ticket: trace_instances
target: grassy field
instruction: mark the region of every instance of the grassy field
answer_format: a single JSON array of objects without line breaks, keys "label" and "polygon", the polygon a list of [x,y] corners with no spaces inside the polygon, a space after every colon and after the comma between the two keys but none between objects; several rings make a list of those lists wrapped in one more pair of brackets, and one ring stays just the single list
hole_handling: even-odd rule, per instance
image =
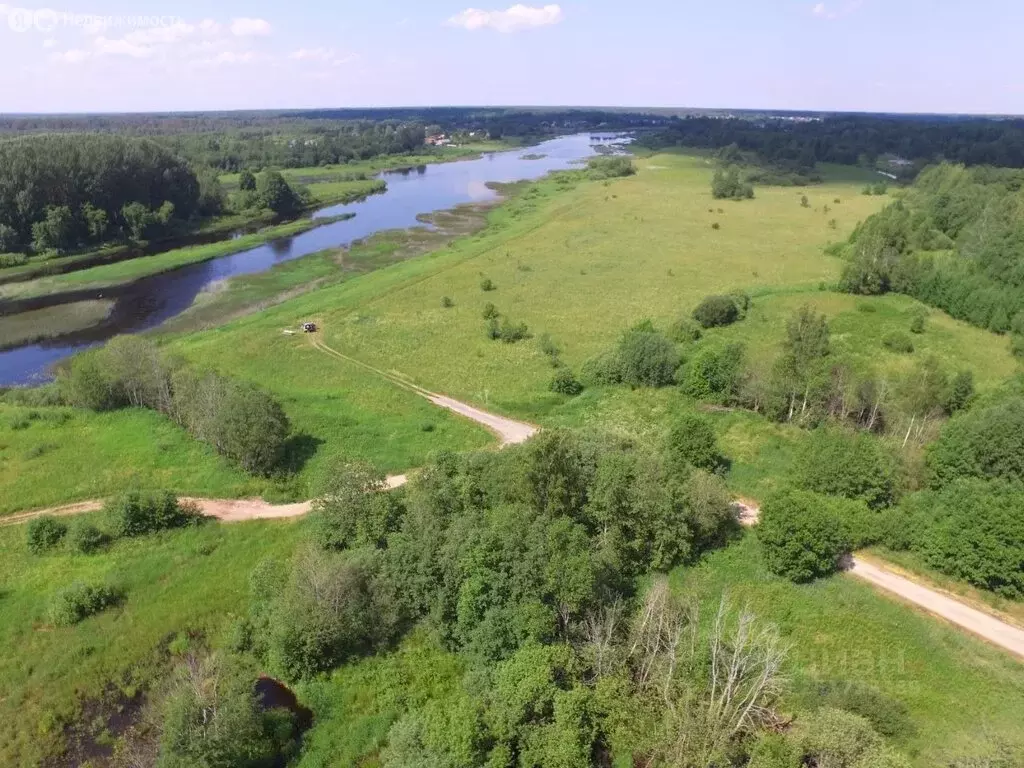
[{"label": "grassy field", "polygon": [[[224,643],[230,623],[246,609],[248,572],[265,556],[287,557],[305,531],[302,522],[259,522],[210,526],[119,543],[98,555],[53,554],[33,557],[25,551],[23,526],[0,527],[0,579],[4,585],[0,614],[0,762],[6,765],[30,765],[56,744],[63,725],[76,717],[82,704],[112,693],[130,698],[166,668],[169,646],[187,634],[200,635],[215,647]],[[922,768],[985,754],[998,742],[1021,746],[1020,717],[1024,710],[1024,668],[1012,658],[944,624],[874,592],[861,582],[842,576],[800,587],[766,573],[755,538],[749,534],[743,541],[711,555],[698,566],[675,570],[672,581],[680,593],[698,595],[706,611],[713,611],[724,592],[735,606],[748,605],[762,620],[777,625],[791,648],[787,671],[790,683],[783,710],[795,714],[816,705],[815,684],[855,680],[873,685],[906,707],[913,730],[896,742]],[[406,707],[459,689],[465,669],[456,657],[438,650],[428,636],[416,633],[395,652],[350,664],[326,678],[299,686],[298,693],[317,713],[316,727],[307,735],[304,766],[371,764],[391,725]],[[76,579],[112,583],[127,591],[124,603],[73,628],[52,628],[45,617],[49,598],[58,588]],[[94,731],[101,732],[105,711],[91,708]]]},{"label": "grassy field", "polygon": [[[707,337],[746,343],[751,360],[768,365],[778,356],[786,331],[787,319],[804,304],[828,317],[833,354],[851,361],[860,369],[873,369],[894,378],[907,374],[922,357],[934,356],[949,370],[973,370],[978,391],[994,388],[1021,368],[1010,352],[1008,337],[997,335],[960,322],[909,297],[896,295],[876,297],[862,297],[824,291],[753,291],[753,305],[745,320],[727,328],[709,331]],[[884,346],[883,339],[891,333],[901,333],[912,340],[915,350],[911,353],[893,352]],[[912,334],[909,330],[912,318],[920,311],[928,314],[924,334]]]},{"label": "grassy field", "polygon": [[[485,338],[481,310],[488,301],[517,321],[525,321],[536,335],[548,331],[564,348],[564,359],[575,366],[613,343],[622,330],[646,316],[665,323],[687,312],[707,293],[755,286],[813,289],[838,275],[838,261],[822,255],[822,246],[842,236],[880,205],[877,198],[862,197],[852,182],[838,182],[802,191],[835,207],[830,215],[801,207],[793,189],[762,188],[753,202],[713,202],[708,188],[711,169],[703,159],[679,155],[660,155],[641,161],[638,176],[605,184],[584,182],[571,189],[547,180],[495,215],[495,227],[428,260],[412,262],[282,305],[239,334],[279,324],[283,316],[316,313],[330,345],[382,367],[402,371],[431,388],[517,413],[541,407],[550,370],[535,343],[499,345]],[[493,280],[499,289],[485,294],[479,287],[484,276]],[[446,310],[439,304],[442,296],[451,296],[456,306]],[[830,218],[839,218],[837,231],[827,225]]]},{"label": "grassy field", "polygon": [[[748,606],[762,621],[776,625],[791,648],[786,671],[790,682],[782,711],[795,716],[817,705],[815,686],[824,682],[856,681],[872,685],[906,707],[911,728],[893,744],[912,757],[913,764],[925,768],[947,764],[958,758],[988,756],[997,742],[1024,746],[1024,738],[1017,727],[1024,708],[1024,668],[1013,659],[956,630],[878,594],[861,582],[842,576],[802,587],[769,575],[762,565],[756,540],[750,534],[741,542],[711,555],[698,566],[674,571],[673,582],[678,592],[698,595],[704,613],[715,612],[720,595],[726,594],[734,607]],[[301,696],[319,712],[315,728],[307,734],[303,768],[319,768],[331,765],[378,765],[374,758],[386,742],[389,727],[411,706],[459,692],[465,670],[458,658],[439,649],[426,634],[414,634],[395,652],[348,665],[326,679],[301,686]]]},{"label": "grassy field", "polygon": [[[538,335],[550,332],[573,368],[612,345],[624,328],[647,317],[662,325],[690,311],[705,294],[736,289],[754,294],[754,309],[743,323],[715,333],[747,341],[753,355],[771,356],[790,312],[806,301],[828,314],[836,347],[857,360],[898,373],[917,356],[933,353],[951,365],[971,367],[983,389],[1016,371],[1003,340],[932,312],[912,356],[883,351],[878,340],[889,330],[906,330],[916,303],[900,297],[856,298],[829,292],[841,265],[821,251],[886,201],[860,195],[857,174],[831,168],[827,184],[805,189],[759,188],[753,202],[716,202],[708,193],[712,168],[699,156],[671,153],[642,158],[637,176],[602,184],[563,177],[536,183],[488,214],[489,228],[446,245],[417,232],[376,238],[348,253],[311,256],[210,292],[163,341],[190,361],[259,383],[280,398],[297,431],[317,449],[298,478],[277,482],[250,479],[156,414],[132,410],[106,414],[0,404],[0,513],[96,497],[139,484],[210,496],[304,497],[309,479],[334,453],[368,459],[390,472],[419,465],[432,450],[468,450],[494,444],[487,432],[369,374],[318,352],[307,337],[283,334],[302,320],[316,320],[331,347],[439,391],[548,426],[597,426],[647,441],[661,440],[672,413],[700,407],[673,388],[653,391],[598,386],[571,400],[546,391],[552,370],[535,339],[510,346],[486,339],[481,311],[488,301]],[[302,522],[208,527],[124,544],[94,557],[61,554],[31,559],[24,551],[22,527],[0,527],[0,715],[0,764],[29,764],[57,740],[61,724],[114,679],[128,692],[162,667],[170,638],[190,627],[217,641],[244,604],[247,573],[262,556],[289,552],[303,530]],[[906,705],[915,730],[898,743],[923,768],[982,754],[1000,740],[1018,744],[1024,707],[1024,668],[1006,655],[843,576],[801,587],[772,577],[764,570],[755,538],[751,536],[672,577],[679,591],[698,593],[710,608],[723,592],[778,626],[792,645],[788,707],[795,712],[815,705],[814,683],[847,680],[867,681]],[[298,690],[318,714],[302,766],[372,765],[389,727],[408,702],[460,686],[464,670],[456,659],[417,634],[393,654],[359,662]],[[805,432],[744,412],[710,411],[724,452],[733,461],[729,484],[737,492],[759,499],[783,478]],[[82,576],[112,580],[129,590],[125,604],[66,631],[45,625],[45,604],[56,587]],[[480,289],[485,277],[498,285],[493,292]]]},{"label": "grassy field", "polygon": [[[261,558],[290,553],[302,527],[293,523],[281,522],[225,526],[210,524],[196,529],[119,542],[106,551],[89,556],[58,552],[38,557],[27,554],[24,526],[0,527],[0,764],[6,766],[34,766],[59,743],[64,725],[77,719],[84,702],[90,702],[88,726],[102,732],[102,723],[111,712],[94,704],[105,693],[129,699],[166,668],[169,644],[176,638],[196,633],[215,645],[222,642],[224,629],[248,605],[248,574]],[[47,607],[54,592],[76,580],[113,584],[126,592],[124,603],[73,627],[53,627],[47,621]]]},{"label": "grassy field", "polygon": [[111,287],[131,282],[140,278],[172,270],[179,267],[202,262],[254,248],[277,238],[293,236],[317,227],[340,220],[334,216],[317,219],[302,219],[275,226],[266,227],[258,232],[231,239],[203,245],[190,246],[158,254],[95,267],[65,274],[38,278],[34,280],[0,286],[0,299],[21,299],[50,294],[80,290]]},{"label": "grassy field", "polygon": [[875,686],[907,707],[916,732],[897,743],[921,767],[951,764],[957,758],[990,756],[994,746],[1001,742],[1024,748],[1024,736],[1019,727],[1024,711],[1024,666],[1012,657],[940,621],[874,592],[872,588],[852,577],[840,576],[808,585],[795,585],[766,572],[754,536],[748,534],[742,542],[712,555],[699,566],[674,572],[674,582],[680,591],[699,594],[707,610],[714,610],[718,595],[726,591],[734,605],[748,605],[760,618],[775,623],[792,647],[790,655],[791,693],[788,700],[795,709],[814,705],[816,682],[854,680]]},{"label": "grassy field", "polygon": [[0,315],[0,349],[6,348],[67,334],[93,326],[103,321],[109,314],[115,303],[111,300],[94,300],[78,302],[58,307],[52,307],[10,315]]}]

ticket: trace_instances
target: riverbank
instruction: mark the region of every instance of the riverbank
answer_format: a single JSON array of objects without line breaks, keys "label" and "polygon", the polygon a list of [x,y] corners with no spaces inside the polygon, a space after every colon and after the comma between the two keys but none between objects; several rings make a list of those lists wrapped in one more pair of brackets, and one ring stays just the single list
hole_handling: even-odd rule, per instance
[{"label": "riverbank", "polygon": [[115,287],[191,264],[195,264],[248,250],[276,239],[294,236],[322,226],[353,218],[355,214],[343,214],[315,219],[302,219],[266,228],[252,234],[208,244],[185,247],[150,256],[146,256],[69,273],[0,286],[0,301],[26,300],[45,295],[51,297],[66,293]]},{"label": "riverbank", "polygon": [[459,238],[479,232],[486,227],[488,212],[507,199],[508,190],[517,187],[513,185],[501,185],[506,194],[487,203],[468,204],[418,217],[424,226],[382,232],[354,243],[348,248],[329,249],[275,265],[265,272],[238,276],[214,283],[198,295],[190,308],[161,326],[161,332],[182,333],[209,329],[324,287],[446,247]]}]

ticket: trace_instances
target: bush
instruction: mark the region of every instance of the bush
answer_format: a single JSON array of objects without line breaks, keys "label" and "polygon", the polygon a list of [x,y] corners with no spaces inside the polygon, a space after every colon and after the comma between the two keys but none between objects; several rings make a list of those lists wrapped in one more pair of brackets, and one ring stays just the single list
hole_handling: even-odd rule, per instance
[{"label": "bush", "polygon": [[177,497],[168,490],[149,494],[130,492],[109,500],[103,509],[109,520],[112,533],[117,538],[142,536],[165,530],[173,529],[198,524],[203,518],[198,508],[192,505],[179,503]]},{"label": "bush", "polygon": [[940,487],[959,478],[979,478],[1000,479],[1016,482],[1024,482],[1024,397],[1016,397],[999,404],[982,409],[974,409],[958,415],[945,425],[937,441],[928,447],[926,459],[932,487]]},{"label": "bush", "polygon": [[60,543],[67,533],[68,528],[65,523],[51,516],[43,516],[32,519],[27,526],[27,549],[33,554],[40,555],[54,548]]},{"label": "bush", "polygon": [[736,401],[742,379],[745,348],[742,343],[731,343],[723,346],[708,346],[700,348],[685,366],[683,373],[682,389],[690,396],[705,401],[727,404]]},{"label": "bush", "polygon": [[444,296],[441,300],[441,304],[442,308],[450,308],[454,307],[454,302],[449,296]]},{"label": "bush", "polygon": [[500,313],[496,307],[493,303],[487,303],[484,308],[482,315],[484,320],[491,320],[499,317]]},{"label": "bush", "polygon": [[668,437],[667,450],[670,459],[677,468],[691,467],[713,471],[723,464],[714,430],[709,420],[696,414],[685,413],[675,418],[671,426]]},{"label": "bush", "polygon": [[912,318],[909,329],[911,333],[920,335],[925,332],[927,316],[925,312],[918,312]]},{"label": "bush", "polygon": [[1018,334],[1016,333],[1011,336],[1010,347],[1011,354],[1015,357],[1020,358],[1024,358],[1024,334]]},{"label": "bush", "polygon": [[620,342],[617,352],[617,360],[619,376],[622,382],[631,386],[663,387],[673,383],[676,370],[679,364],[679,357],[673,344],[663,335],[648,327],[638,327],[627,332]]},{"label": "bush", "polygon": [[891,505],[896,501],[898,493],[897,459],[886,450],[878,439],[867,434],[835,429],[822,428],[815,431],[801,448],[796,460],[794,471],[796,483],[805,490],[862,501],[874,509]]},{"label": "bush", "polygon": [[677,343],[691,343],[700,340],[703,334],[701,326],[689,318],[684,317],[677,320],[670,326],[667,335],[670,340]]},{"label": "bush", "polygon": [[810,715],[799,727],[799,739],[805,756],[813,760],[812,764],[824,768],[859,768],[863,759],[869,757],[883,747],[883,740],[865,718],[837,709],[824,708]]},{"label": "bush", "polygon": [[120,593],[112,587],[101,585],[97,586],[76,582],[56,593],[51,601],[49,611],[50,622],[58,626],[70,626],[78,623],[88,617],[96,614],[117,603],[120,598]]},{"label": "bush", "polygon": [[902,332],[892,332],[883,337],[883,345],[889,350],[897,353],[906,354],[913,353],[915,348],[912,339],[906,334]]},{"label": "bush", "polygon": [[787,490],[774,493],[764,504],[757,535],[763,547],[766,565],[774,573],[799,583],[830,575],[839,569],[841,558],[851,550],[844,524],[835,513],[829,498],[805,491]]},{"label": "bush", "polygon": [[484,292],[489,292],[493,291],[497,289],[497,285],[489,278],[486,278],[481,281],[481,290]]},{"label": "bush", "polygon": [[550,391],[560,394],[570,396],[576,396],[583,392],[584,386],[573,374],[568,368],[563,368],[556,372],[549,386]]},{"label": "bush", "polygon": [[539,337],[538,344],[543,354],[548,357],[554,367],[558,367],[561,364],[559,358],[561,351],[560,349],[548,333],[544,333]]},{"label": "bush", "polygon": [[61,374],[60,385],[62,396],[70,405],[94,411],[103,411],[112,410],[123,406],[125,401],[119,386],[105,366],[101,356],[101,350],[82,353],[72,358],[67,372]]},{"label": "bush", "polygon": [[710,328],[730,325],[738,320],[740,316],[740,311],[732,297],[720,295],[713,295],[705,298],[693,312],[694,319],[704,328]]},{"label": "bush", "polygon": [[629,176],[635,174],[636,170],[631,157],[624,155],[616,155],[612,156],[601,156],[588,159],[588,170],[587,175],[594,180],[602,180],[612,178]]},{"label": "bush", "polygon": [[81,554],[92,554],[101,548],[107,541],[107,536],[96,526],[88,522],[80,521],[71,527],[68,536],[68,543],[72,550]]},{"label": "bush", "polygon": [[901,702],[890,697],[877,688],[858,681],[831,681],[819,684],[815,691],[818,703],[825,707],[843,710],[862,717],[869,721],[874,729],[883,736],[892,737],[905,737],[913,735],[916,730],[909,716],[907,707]]},{"label": "bush", "polygon": [[387,493],[386,476],[367,463],[338,459],[326,465],[315,483],[314,519],[315,539],[322,548],[340,550],[362,546],[383,547],[388,534],[396,530],[402,513],[393,496]]},{"label": "bush", "polygon": [[1024,599],[1024,571],[1020,568],[1024,559],[1024,517],[1019,513],[1024,507],[1024,495],[1019,486],[973,479],[956,481],[939,492],[919,494],[907,509],[916,519],[908,526],[917,531],[907,542],[911,548],[921,553],[929,565],[951,576],[1012,599]]},{"label": "bush", "polygon": [[511,344],[531,337],[528,327],[524,322],[516,323],[506,316],[501,323],[498,338],[505,343]]},{"label": "bush", "polygon": [[263,475],[270,475],[282,462],[290,427],[289,421],[280,404],[271,396],[250,383],[238,381],[213,373],[200,374],[184,371],[176,376],[174,382],[176,415],[180,422],[197,438],[211,445],[220,453],[234,460],[247,472]]}]

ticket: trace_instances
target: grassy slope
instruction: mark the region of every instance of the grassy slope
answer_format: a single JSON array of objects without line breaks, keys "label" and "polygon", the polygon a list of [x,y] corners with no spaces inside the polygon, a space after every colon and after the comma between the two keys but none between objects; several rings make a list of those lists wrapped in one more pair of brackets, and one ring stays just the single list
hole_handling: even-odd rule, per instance
[{"label": "grassy slope", "polygon": [[[0,702],[0,764],[7,766],[36,765],[40,757],[57,743],[63,723],[73,720],[80,701],[98,698],[111,680],[128,692],[136,685],[145,684],[159,667],[168,642],[176,633],[200,632],[217,644],[231,619],[246,610],[248,599],[248,573],[262,557],[289,554],[300,532],[299,524],[279,522],[224,526],[210,524],[197,529],[120,542],[106,552],[89,556],[59,552],[41,557],[28,556],[24,546],[25,526],[0,527]],[[52,593],[75,580],[112,583],[126,590],[125,603],[69,629],[49,626],[46,611]]]},{"label": "grassy slope", "polygon": [[[535,333],[550,332],[565,348],[565,359],[575,366],[610,344],[625,327],[647,316],[665,322],[688,310],[706,293],[756,285],[813,287],[836,276],[838,263],[820,253],[827,240],[843,236],[860,220],[878,207],[877,199],[858,196],[853,185],[841,184],[808,190],[817,199],[843,198],[839,231],[828,229],[826,215],[803,209],[792,189],[760,189],[754,202],[715,203],[708,192],[709,167],[701,159],[663,154],[642,162],[638,176],[608,184],[583,184],[551,201],[523,199],[506,212],[510,226],[474,239],[454,251],[440,255],[430,275],[417,263],[379,273],[282,307],[279,312],[318,312],[331,345],[381,366],[402,371],[443,392],[517,412],[539,407],[550,371],[535,344],[499,345],[485,339],[480,311],[489,300],[514,319],[526,321]],[[479,288],[483,275],[492,278],[500,288],[485,295]],[[455,309],[442,310],[439,297],[447,295],[455,299]],[[279,321],[273,311],[260,322],[267,324]],[[527,210],[534,205],[544,210],[537,215]]]},{"label": "grassy slope", "polygon": [[1019,727],[1024,710],[1024,666],[1013,658],[946,624],[880,594],[853,578],[841,576],[801,587],[767,573],[752,534],[742,542],[712,555],[697,568],[678,570],[673,581],[681,591],[695,590],[707,603],[707,610],[715,610],[714,600],[707,599],[726,590],[735,605],[747,604],[761,618],[776,623],[793,648],[789,658],[792,681],[791,705],[797,707],[813,702],[812,684],[823,681],[859,680],[875,686],[906,705],[919,733],[899,744],[921,767],[943,765],[957,757],[981,755],[1001,741],[1024,747],[1024,736]]},{"label": "grassy slope", "polygon": [[[693,406],[676,393],[596,389],[568,402],[542,392],[551,371],[533,342],[508,347],[484,340],[479,310],[486,300],[558,338],[574,366],[614,341],[623,327],[640,318],[671,319],[713,290],[773,285],[747,323],[726,333],[748,333],[752,342],[769,344],[789,301],[855,301],[812,290],[835,276],[838,265],[819,251],[881,203],[843,184],[801,191],[761,189],[755,202],[718,205],[708,199],[708,167],[686,156],[661,155],[642,161],[639,176],[607,185],[585,184],[556,195],[553,182],[491,214],[494,228],[441,251],[325,289],[216,330],[175,338],[172,347],[195,360],[254,379],[280,394],[297,426],[326,441],[312,468],[333,450],[347,450],[395,469],[414,465],[436,447],[470,448],[490,442],[486,434],[374,379],[312,351],[305,338],[283,336],[280,330],[310,316],[325,324],[328,343],[363,359],[413,376],[420,383],[550,424],[600,424],[641,436],[657,437],[672,410]],[[867,679],[908,704],[920,735],[904,745],[922,766],[979,748],[982,739],[1018,736],[1024,691],[1020,665],[974,640],[844,578],[800,588],[765,575],[751,538],[697,568],[676,573],[677,582],[716,596],[724,589],[782,627],[793,643],[798,697],[808,679]],[[94,561],[60,556],[47,560],[44,578],[19,553],[21,529],[0,529],[4,565],[0,623],[10,639],[2,647],[22,646],[10,678],[17,683],[0,700],[25,750],[43,701],[69,707],[74,698],[67,679],[39,672],[96,645],[89,664],[113,664],[94,628],[130,649],[122,663],[152,652],[159,631],[238,609],[245,573],[266,549],[291,545],[276,527],[257,524],[172,535],[107,561],[110,568],[138,568],[139,580],[126,609],[58,633],[59,644],[34,628],[49,590]],[[68,496],[64,477],[77,477],[76,497],[114,490],[118,474],[92,485],[88,467],[109,465],[189,491],[189,482],[237,493],[240,476],[213,470],[215,459],[180,435],[163,435],[164,450],[151,446],[149,414],[74,415],[68,431],[34,422],[26,430],[9,428],[25,413],[4,406],[0,421],[4,499],[9,509],[24,508],[26,498]],[[341,671],[323,689],[306,691],[312,701],[332,704],[309,739],[333,755],[369,755],[379,746],[398,705],[379,691],[421,662],[395,670],[391,660],[378,658]],[[786,462],[801,433],[742,413],[715,414],[727,453],[736,459],[731,483],[756,494]],[[921,341],[953,359],[992,339],[936,316]],[[843,198],[838,232],[798,203],[803,192],[816,199]],[[458,678],[449,656],[425,651],[438,686]],[[874,318],[900,325],[908,308],[902,298],[884,298]],[[71,433],[70,446],[28,460],[33,444],[64,441]],[[852,304],[839,307],[835,328],[865,319]],[[212,555],[190,537],[224,537]],[[85,444],[91,459],[74,472],[76,449]],[[493,277],[500,290],[481,294],[481,275]],[[83,691],[94,690],[103,674],[87,675]],[[441,310],[440,296],[452,295],[457,307]],[[105,445],[111,458],[96,460],[94,445]],[[157,598],[173,600],[165,618]],[[35,461],[31,481],[17,479]],[[432,433],[420,429],[427,420],[440,426]],[[177,566],[162,572],[149,560]],[[141,435],[122,450],[118,441]]]},{"label": "grassy slope", "polygon": [[[230,623],[246,608],[248,572],[264,556],[288,556],[304,532],[302,523],[263,522],[223,526],[215,525],[117,544],[111,551],[90,557],[59,552],[41,557],[28,556],[24,548],[24,526],[0,527],[0,579],[4,585],[0,618],[0,764],[29,765],[53,743],[62,722],[74,716],[78,700],[97,697],[111,678],[129,692],[159,669],[163,651],[170,637],[187,630],[200,631],[215,646],[223,643]],[[860,680],[876,686],[907,706],[918,734],[898,743],[923,768],[957,756],[980,754],[997,741],[1020,743],[1019,720],[1024,708],[1024,666],[967,635],[878,594],[853,578],[840,577],[801,587],[770,576],[763,568],[753,535],[741,542],[714,554],[697,567],[674,571],[673,581],[679,591],[699,593],[707,611],[715,609],[719,594],[728,593],[734,606],[747,605],[763,620],[776,624],[792,647],[788,671],[792,681],[785,708],[794,712],[813,705],[812,684],[823,681]],[[300,694],[318,712],[317,727],[308,735],[304,766],[352,764],[382,747],[389,727],[406,706],[461,685],[463,670],[456,658],[437,650],[425,636],[416,635],[396,653],[351,664],[325,680],[300,687]],[[128,590],[125,604],[72,628],[56,629],[47,625],[46,606],[54,590],[75,579],[110,581]]]}]

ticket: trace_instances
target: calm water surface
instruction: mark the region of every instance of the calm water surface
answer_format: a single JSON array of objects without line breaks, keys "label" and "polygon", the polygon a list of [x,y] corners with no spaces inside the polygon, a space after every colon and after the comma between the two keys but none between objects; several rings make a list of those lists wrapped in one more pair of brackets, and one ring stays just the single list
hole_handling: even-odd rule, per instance
[{"label": "calm water surface", "polygon": [[[314,213],[314,219],[352,212],[356,217],[320,227],[294,237],[280,239],[250,250],[146,278],[123,288],[81,292],[71,297],[75,302],[104,296],[117,300],[110,317],[102,326],[52,340],[0,352],[0,386],[27,384],[48,380],[52,365],[87,347],[99,344],[116,335],[150,330],[189,308],[198,294],[213,283],[235,276],[265,271],[276,264],[331,248],[341,247],[381,231],[422,225],[416,216],[464,204],[492,200],[496,195],[486,183],[537,179],[552,171],[568,169],[579,161],[594,154],[592,134],[581,134],[546,141],[535,147],[484,155],[480,159],[422,166],[407,172],[387,172],[381,175],[389,184],[386,192],[355,203],[327,207]],[[540,159],[523,160],[524,155],[545,155]]]}]

